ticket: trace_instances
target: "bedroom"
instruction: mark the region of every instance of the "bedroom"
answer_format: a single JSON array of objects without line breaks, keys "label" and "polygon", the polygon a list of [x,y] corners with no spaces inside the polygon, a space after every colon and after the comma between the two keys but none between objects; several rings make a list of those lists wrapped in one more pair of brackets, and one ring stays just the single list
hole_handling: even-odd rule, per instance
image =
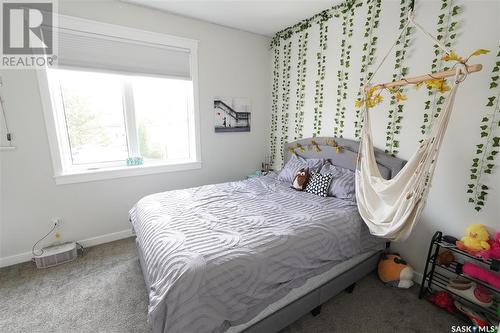
[{"label": "bedroom", "polygon": [[[357,0],[353,1],[34,1],[28,27],[15,25],[27,2],[2,1],[2,36],[0,148],[0,290],[1,302],[0,332],[132,331],[139,332],[262,332],[425,331],[451,331],[457,327],[474,325],[453,303],[454,316],[418,296],[431,240],[437,230],[461,240],[470,225],[483,224],[495,249],[495,232],[500,231],[498,158],[500,2],[494,1],[442,0],[414,2],[414,21],[463,59],[478,49],[489,50],[467,60],[467,65],[482,64],[482,71],[471,73],[460,83],[424,209],[407,240],[391,242],[388,251],[399,254],[414,270],[411,289],[388,287],[377,277],[377,264],[387,239],[371,236],[357,209],[363,205],[351,188],[347,199],[335,194],[325,197],[291,189],[297,168],[279,175],[286,159],[305,158],[310,168],[320,172],[327,162],[350,175],[354,174],[363,116],[361,89],[374,71],[373,85],[450,69],[456,62],[414,25],[405,30],[412,1]],[[381,91],[382,102],[369,110],[377,162],[387,178],[395,176],[418,148],[443,110],[449,91],[440,92],[424,84],[418,88],[408,84],[399,92]],[[196,279],[203,261],[215,258],[203,253],[220,253],[219,263],[227,265],[198,287],[213,294],[202,301],[186,292],[198,282],[178,283],[166,299],[158,290],[168,287],[160,282],[177,275]],[[42,248],[70,242],[79,256],[70,262],[42,269],[31,260],[43,258]],[[195,233],[181,243],[193,242],[189,258],[178,262],[171,258],[156,267],[154,243],[165,252],[181,237],[181,231]],[[493,292],[493,304],[487,309],[465,299],[462,303],[497,324],[498,289],[478,280]],[[206,315],[174,321],[167,311],[191,311],[188,307],[177,306],[185,296]],[[51,52],[33,47],[40,36],[53,36]],[[455,254],[457,261],[490,269],[483,261]],[[155,215],[171,222],[162,230],[153,230]],[[54,61],[55,65],[33,67],[21,60]],[[260,175],[264,163],[273,171],[268,175]],[[200,317],[201,327],[185,324]],[[261,267],[269,267],[275,274],[262,274]],[[498,271],[490,270],[488,276],[498,279]],[[445,287],[445,295],[461,299]],[[219,249],[245,250],[230,254]],[[435,282],[429,290],[443,291]],[[451,279],[457,274],[440,270]],[[266,239],[277,247],[265,248]]]}]

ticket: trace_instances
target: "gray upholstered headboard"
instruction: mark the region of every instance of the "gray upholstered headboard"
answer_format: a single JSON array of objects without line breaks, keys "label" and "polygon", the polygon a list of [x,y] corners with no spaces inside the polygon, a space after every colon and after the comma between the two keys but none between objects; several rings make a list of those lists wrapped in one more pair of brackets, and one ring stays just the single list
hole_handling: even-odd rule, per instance
[{"label": "gray upholstered headboard", "polygon": [[[356,170],[356,162],[359,145],[358,141],[343,138],[321,137],[308,138],[295,141],[285,144],[285,162],[288,161],[293,153],[305,158],[321,158],[328,159],[334,165],[352,170]],[[389,155],[379,149],[375,149],[375,157],[382,175],[386,178],[393,178],[402,168],[405,165],[406,161]],[[335,144],[341,148],[338,153]]]}]

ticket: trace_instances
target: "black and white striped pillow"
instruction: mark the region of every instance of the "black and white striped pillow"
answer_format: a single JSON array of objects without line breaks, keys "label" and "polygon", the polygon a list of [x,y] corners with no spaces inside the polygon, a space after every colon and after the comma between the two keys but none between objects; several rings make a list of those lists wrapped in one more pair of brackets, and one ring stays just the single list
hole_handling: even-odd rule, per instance
[{"label": "black and white striped pillow", "polygon": [[332,174],[324,174],[312,172],[308,183],[305,189],[305,192],[318,195],[318,196],[327,197],[330,184],[332,180],[333,176]]}]

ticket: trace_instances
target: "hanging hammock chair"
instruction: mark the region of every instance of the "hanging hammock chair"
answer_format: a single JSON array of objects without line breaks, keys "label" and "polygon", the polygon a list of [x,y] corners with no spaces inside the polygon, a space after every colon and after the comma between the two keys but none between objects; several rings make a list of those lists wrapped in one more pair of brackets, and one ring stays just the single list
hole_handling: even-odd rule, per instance
[{"label": "hanging hammock chair", "polygon": [[[429,78],[444,77],[454,75],[454,81],[442,111],[431,126],[427,136],[422,142],[418,149],[411,157],[403,168],[394,178],[387,180],[381,177],[375,158],[373,144],[369,109],[365,106],[363,113],[363,125],[358,156],[356,172],[356,196],[358,208],[361,216],[369,228],[372,234],[393,241],[402,241],[408,238],[413,228],[419,220],[425,204],[434,173],[438,156],[449,121],[458,87],[467,75],[469,66],[460,63],[455,66],[456,70],[425,75]],[[447,53],[451,53],[443,45],[414,22],[410,11],[408,23],[403,30],[404,32],[410,22],[429,37]],[[408,79],[403,79],[401,83],[394,82],[380,86],[395,86],[424,81],[420,78]],[[368,84],[387,57],[387,54],[368,81]],[[482,69],[480,65],[476,65],[478,70]]]}]

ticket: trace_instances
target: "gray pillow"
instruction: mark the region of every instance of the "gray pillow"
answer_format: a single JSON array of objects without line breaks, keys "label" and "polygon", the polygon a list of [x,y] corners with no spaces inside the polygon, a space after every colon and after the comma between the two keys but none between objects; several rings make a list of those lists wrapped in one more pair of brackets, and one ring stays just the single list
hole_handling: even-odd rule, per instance
[{"label": "gray pillow", "polygon": [[322,168],[320,174],[332,174],[333,178],[328,192],[328,196],[338,197],[337,198],[355,201],[355,174],[353,171],[337,166],[335,166],[327,162]]},{"label": "gray pillow", "polygon": [[390,179],[391,173],[391,169],[383,165],[377,163],[378,168],[382,177],[385,179]]},{"label": "gray pillow", "polygon": [[303,159],[302,157],[292,154],[290,160],[285,164],[283,168],[280,172],[277,179],[291,184],[297,172],[302,168],[308,167],[310,172],[319,172],[325,161],[324,159]]}]

